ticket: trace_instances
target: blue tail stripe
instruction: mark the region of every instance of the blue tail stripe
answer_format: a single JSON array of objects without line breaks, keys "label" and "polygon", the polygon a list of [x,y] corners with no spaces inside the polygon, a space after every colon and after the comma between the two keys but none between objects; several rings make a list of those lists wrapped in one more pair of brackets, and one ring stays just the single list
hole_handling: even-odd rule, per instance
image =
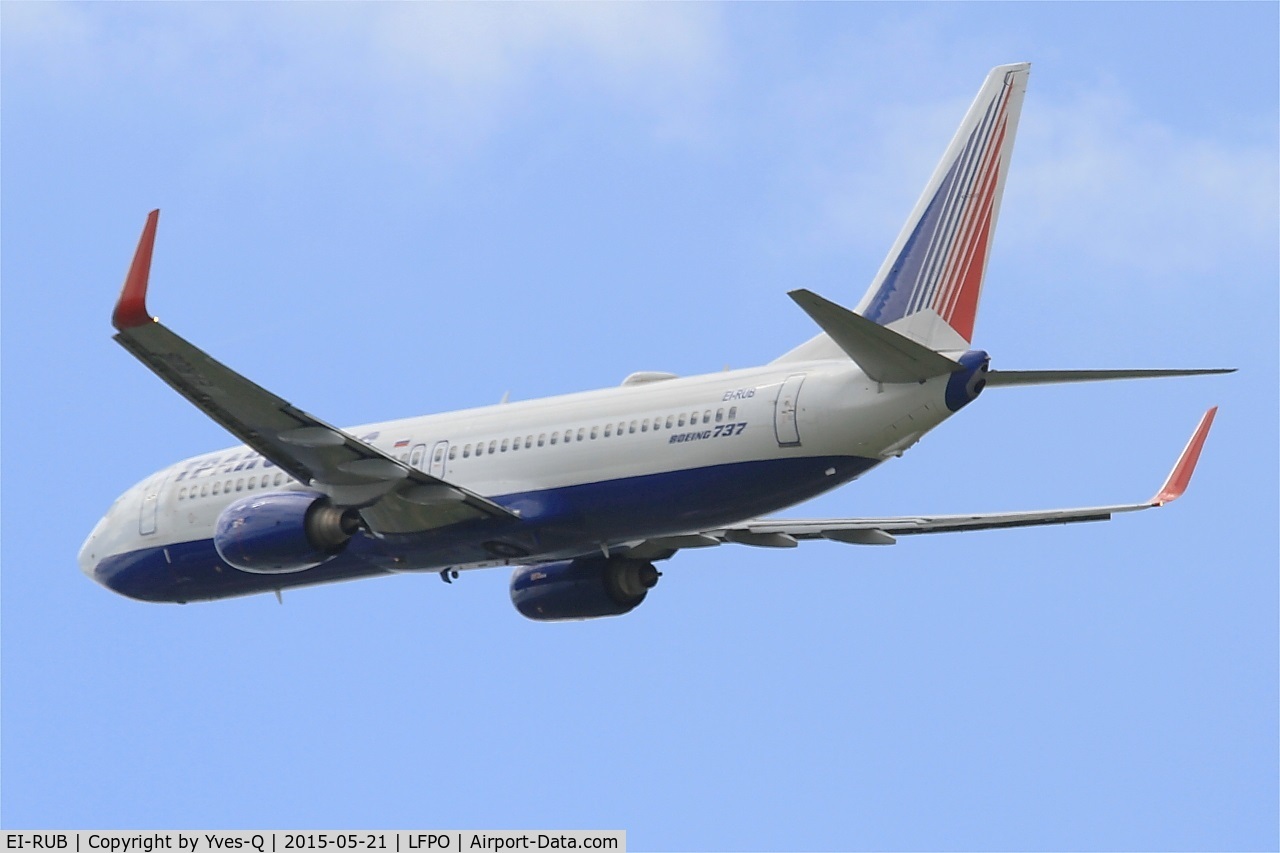
[{"label": "blue tail stripe", "polygon": [[939,283],[944,278],[957,235],[965,226],[976,181],[988,156],[995,137],[994,130],[1009,91],[1006,86],[988,105],[982,119],[974,129],[933,196],[863,315],[884,326],[933,305]]},{"label": "blue tail stripe", "polygon": [[917,244],[929,245],[936,233],[949,191],[954,182],[959,166],[958,161],[951,169],[918,222],[873,300],[864,313],[865,317],[881,325],[886,325],[904,317],[910,312],[910,304],[915,285],[918,281],[925,253],[916,251]]}]

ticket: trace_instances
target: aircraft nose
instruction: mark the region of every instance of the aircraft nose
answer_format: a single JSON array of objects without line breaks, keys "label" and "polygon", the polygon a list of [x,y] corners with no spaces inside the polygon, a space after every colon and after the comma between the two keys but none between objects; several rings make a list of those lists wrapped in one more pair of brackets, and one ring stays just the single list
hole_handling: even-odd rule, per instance
[{"label": "aircraft nose", "polygon": [[95,527],[83,543],[77,556],[77,561],[83,574],[96,581],[95,571],[101,556],[97,553],[101,540],[101,529],[105,521],[104,517]]}]

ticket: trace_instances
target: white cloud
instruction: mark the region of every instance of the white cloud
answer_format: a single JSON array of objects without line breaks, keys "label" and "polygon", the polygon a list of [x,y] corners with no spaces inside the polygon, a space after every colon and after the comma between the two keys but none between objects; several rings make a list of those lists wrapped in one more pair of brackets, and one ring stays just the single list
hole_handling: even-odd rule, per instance
[{"label": "white cloud", "polygon": [[[1099,267],[1115,280],[1163,282],[1173,274],[1221,272],[1224,263],[1267,262],[1274,268],[1280,222],[1280,187],[1275,128],[1206,128],[1202,133],[1139,114],[1121,94],[1096,92],[1054,102],[1032,88],[1028,93],[1009,176],[995,251],[1008,260],[1039,266],[1048,275],[1059,269]],[[810,238],[824,246],[855,245],[874,254],[887,250],[965,111],[969,98],[931,100],[890,101],[867,99],[860,115],[807,115],[795,134],[828,139],[820,150],[808,149],[794,161],[813,199]],[[818,91],[805,96],[820,103],[827,98]]]},{"label": "white cloud", "polygon": [[1176,272],[1208,272],[1231,256],[1274,257],[1280,202],[1275,143],[1251,142],[1229,134],[1199,136],[1137,114],[1121,95],[1092,93],[1066,103],[1027,104],[1007,191],[1005,236],[1023,252],[1046,252],[1096,259],[1123,273],[1153,278]]},{"label": "white cloud", "polygon": [[404,99],[406,108],[421,110],[421,123],[428,132],[446,133],[461,120],[464,132],[498,124],[509,111],[518,111],[524,103],[545,97],[548,89],[601,97],[649,119],[654,134],[670,136],[696,132],[697,116],[718,79],[724,51],[718,9],[708,6],[627,4],[607,5],[577,4],[512,5],[460,4],[396,4],[378,7],[378,14],[368,20],[369,67],[376,85],[384,85]]},{"label": "white cloud", "polygon": [[578,67],[579,73],[604,76],[608,81],[633,83],[656,78],[664,85],[672,78],[703,74],[716,51],[715,11],[693,6],[553,4],[543,5],[397,4],[379,7],[368,19],[376,48],[385,55],[386,65],[414,72],[424,71],[461,88],[482,89],[512,85],[533,68],[559,56],[588,61]]},{"label": "white cloud", "polygon": [[12,62],[28,78],[61,79],[73,96],[88,97],[103,85],[129,85],[136,94],[170,99],[178,109],[205,111],[233,149],[261,141],[274,146],[290,135],[303,138],[318,131],[340,132],[351,126],[375,130],[380,141],[407,150],[451,148],[458,151],[482,141],[503,123],[506,114],[551,91],[606,99],[648,122],[655,134],[675,135],[697,123],[696,115],[716,81],[723,55],[720,13],[716,7],[688,5],[500,4],[404,3],[370,4],[18,4],[5,6],[5,45]]}]

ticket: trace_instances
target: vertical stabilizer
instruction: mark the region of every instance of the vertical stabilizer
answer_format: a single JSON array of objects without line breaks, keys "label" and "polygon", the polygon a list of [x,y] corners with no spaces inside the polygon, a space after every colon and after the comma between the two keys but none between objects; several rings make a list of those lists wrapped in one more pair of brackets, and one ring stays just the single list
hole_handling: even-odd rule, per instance
[{"label": "vertical stabilizer", "polygon": [[[988,76],[868,290],[855,312],[936,351],[963,352],[972,340],[981,289],[1029,73],[1029,62],[995,67]],[[839,356],[840,350],[823,334],[781,357],[780,362]]]}]

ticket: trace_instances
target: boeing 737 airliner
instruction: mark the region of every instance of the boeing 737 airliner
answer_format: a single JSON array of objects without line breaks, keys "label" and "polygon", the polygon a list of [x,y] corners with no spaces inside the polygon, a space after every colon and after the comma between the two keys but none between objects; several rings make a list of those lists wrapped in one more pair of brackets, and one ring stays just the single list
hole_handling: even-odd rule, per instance
[{"label": "boeing 737 airliner", "polygon": [[637,373],[610,389],[339,429],[321,421],[227,368],[153,319],[145,305],[158,211],[149,215],[114,313],[115,340],[243,444],[190,458],[150,475],[119,497],[92,531],[78,556],[83,572],[114,591],[139,600],[187,603],[392,573],[432,571],[449,581],[465,570],[512,565],[511,598],[521,614],[536,620],[583,619],[624,614],[636,607],[660,578],[655,564],[685,549],[725,544],[787,548],[815,538],[855,544],[890,544],[903,535],[1101,520],[1173,501],[1186,489],[1216,410],[1207,411],[1164,485],[1145,503],[1002,514],[800,520],[763,517],[848,482],[903,452],[990,387],[1227,372],[1220,370],[1003,371],[989,368],[988,354],[971,346],[977,308],[1028,76],[1028,63],[993,68],[860,304],[852,311],[804,289],[789,294],[823,332],[761,367],[682,378],[662,373]]}]

